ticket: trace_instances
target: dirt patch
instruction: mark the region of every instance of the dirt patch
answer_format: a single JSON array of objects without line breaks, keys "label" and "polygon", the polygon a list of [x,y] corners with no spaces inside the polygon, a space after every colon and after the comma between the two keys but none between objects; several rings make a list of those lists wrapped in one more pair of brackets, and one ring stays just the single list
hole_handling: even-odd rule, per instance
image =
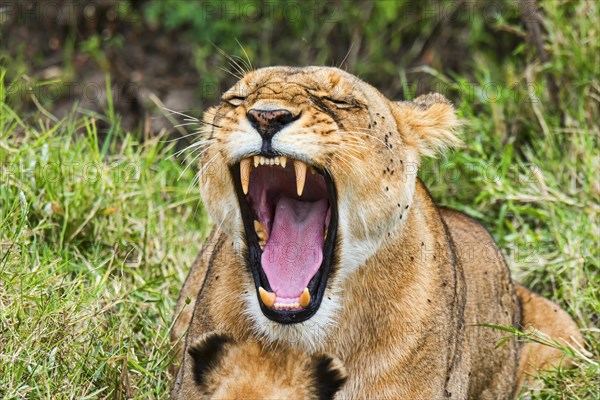
[{"label": "dirt patch", "polygon": [[142,125],[147,133],[158,133],[162,129],[172,129],[172,123],[161,115],[160,107],[199,115],[196,92],[199,77],[193,65],[193,47],[176,31],[166,32],[158,27],[152,26],[137,16],[145,2],[131,2],[132,10],[119,9],[126,3],[114,1],[78,2],[65,0],[49,2],[24,1],[8,3],[2,6],[0,32],[4,60],[15,64],[22,63],[26,68],[13,67],[14,78],[20,76],[19,72],[24,72],[25,76],[12,83],[12,99],[26,112],[36,110],[35,99],[58,118],[62,118],[77,106],[81,109],[101,113],[107,109],[106,75],[110,74],[110,85],[116,113],[120,114],[124,129],[131,130]]}]

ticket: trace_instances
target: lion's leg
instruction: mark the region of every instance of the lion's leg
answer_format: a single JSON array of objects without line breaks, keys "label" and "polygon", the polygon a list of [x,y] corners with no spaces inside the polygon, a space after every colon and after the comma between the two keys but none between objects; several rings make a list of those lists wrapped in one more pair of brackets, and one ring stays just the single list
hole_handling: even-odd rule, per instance
[{"label": "lion's leg", "polygon": [[[583,338],[577,326],[569,314],[554,303],[547,299],[534,293],[520,285],[515,285],[518,298],[521,304],[522,316],[522,330],[528,330],[535,329],[565,345],[578,343],[583,345]],[[549,346],[536,343],[529,342],[522,345],[518,373],[518,385],[519,391],[525,381],[532,381],[539,372],[557,367],[561,362],[564,367],[571,361],[565,358],[562,351]]]}]

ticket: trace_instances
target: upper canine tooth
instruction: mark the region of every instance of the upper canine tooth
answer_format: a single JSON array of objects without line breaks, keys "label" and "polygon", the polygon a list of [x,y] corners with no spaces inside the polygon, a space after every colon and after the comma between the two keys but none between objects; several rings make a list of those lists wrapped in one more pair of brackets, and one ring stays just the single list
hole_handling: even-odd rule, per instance
[{"label": "upper canine tooth", "polygon": [[296,178],[297,192],[298,196],[302,195],[305,183],[307,165],[303,162],[298,160],[294,160],[294,166],[296,174]]},{"label": "upper canine tooth", "polygon": [[254,167],[258,167],[258,166],[260,162],[260,157],[255,155],[254,157],[253,155],[253,161]]},{"label": "upper canine tooth", "polygon": [[310,299],[311,301],[310,294],[308,288],[305,288],[302,294],[300,295],[298,303],[300,307],[305,308],[310,304]]},{"label": "upper canine tooth", "polygon": [[264,289],[261,287],[259,287],[259,294],[262,301],[267,307],[272,308],[275,303],[276,297],[275,293],[269,292]]},{"label": "upper canine tooth", "polygon": [[250,174],[252,166],[251,163],[251,159],[249,158],[245,158],[240,161],[240,169],[241,181],[242,187],[244,194],[248,194],[248,190],[250,178]]},{"label": "upper canine tooth", "polygon": [[281,156],[280,159],[280,165],[284,168],[286,167],[287,161],[287,157]]}]

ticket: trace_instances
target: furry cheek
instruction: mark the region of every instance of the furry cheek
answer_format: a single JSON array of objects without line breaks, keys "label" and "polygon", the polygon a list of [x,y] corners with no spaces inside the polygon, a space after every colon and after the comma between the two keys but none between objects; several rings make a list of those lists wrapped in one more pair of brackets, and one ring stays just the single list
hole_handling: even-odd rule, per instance
[{"label": "furry cheek", "polygon": [[199,184],[202,200],[206,209],[213,220],[226,234],[241,241],[243,231],[241,214],[237,203],[230,174],[227,170],[226,163],[218,156],[213,156],[219,159],[201,165],[199,175]]}]

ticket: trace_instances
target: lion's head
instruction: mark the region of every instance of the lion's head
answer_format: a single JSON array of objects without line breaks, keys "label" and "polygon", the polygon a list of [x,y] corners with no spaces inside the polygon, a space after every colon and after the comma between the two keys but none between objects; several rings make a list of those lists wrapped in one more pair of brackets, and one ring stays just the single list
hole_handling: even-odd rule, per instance
[{"label": "lion's head", "polygon": [[289,348],[261,346],[258,342],[238,342],[227,336],[212,332],[203,335],[191,343],[188,352],[191,357],[194,386],[193,398],[212,399],[332,399],[346,381],[348,376],[345,367],[339,359],[327,354],[309,354]]},{"label": "lion's head", "polygon": [[422,96],[413,102],[392,102],[374,88],[341,69],[321,67],[271,67],[250,72],[223,95],[221,103],[205,113],[204,140],[197,145],[202,149],[200,186],[206,209],[224,231],[242,244],[240,254],[249,269],[238,272],[252,275],[248,308],[258,325],[269,325],[268,319],[284,324],[300,323],[312,317],[327,319],[338,303],[336,299],[342,282],[378,250],[385,239],[402,229],[413,197],[419,158],[460,142],[451,132],[458,124],[453,108],[441,95]]}]

